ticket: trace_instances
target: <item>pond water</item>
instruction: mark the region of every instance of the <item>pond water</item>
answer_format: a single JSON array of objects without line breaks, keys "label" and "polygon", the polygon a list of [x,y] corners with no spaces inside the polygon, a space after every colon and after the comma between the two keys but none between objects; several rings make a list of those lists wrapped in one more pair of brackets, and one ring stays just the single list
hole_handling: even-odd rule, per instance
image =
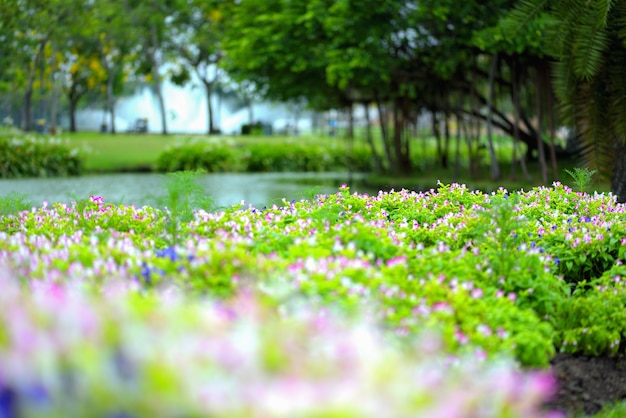
[{"label": "pond water", "polygon": [[[197,181],[214,200],[218,207],[227,207],[243,202],[259,207],[275,203],[279,205],[283,198],[290,201],[308,198],[313,190],[317,194],[334,194],[342,183],[348,184],[354,192],[373,192],[354,185],[365,176],[361,174],[333,173],[214,173],[201,175]],[[15,192],[25,195],[31,204],[39,207],[44,201],[53,202],[68,202],[94,195],[102,196],[106,202],[139,206],[155,205],[155,199],[164,194],[165,189],[163,185],[164,175],[152,173],[124,173],[118,174],[89,175],[80,177],[32,179],[0,179],[0,196]]]}]

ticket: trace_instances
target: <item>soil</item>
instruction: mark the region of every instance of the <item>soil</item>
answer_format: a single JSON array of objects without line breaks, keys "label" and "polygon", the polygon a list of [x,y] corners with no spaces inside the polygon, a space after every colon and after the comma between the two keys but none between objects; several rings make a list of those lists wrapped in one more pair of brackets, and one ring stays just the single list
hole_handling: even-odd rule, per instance
[{"label": "soil", "polygon": [[571,417],[589,416],[598,413],[604,405],[626,399],[626,357],[599,357],[577,356],[560,353],[555,356],[551,362],[553,372],[558,382],[558,389],[552,401],[547,404],[548,410],[557,410],[565,412]]}]

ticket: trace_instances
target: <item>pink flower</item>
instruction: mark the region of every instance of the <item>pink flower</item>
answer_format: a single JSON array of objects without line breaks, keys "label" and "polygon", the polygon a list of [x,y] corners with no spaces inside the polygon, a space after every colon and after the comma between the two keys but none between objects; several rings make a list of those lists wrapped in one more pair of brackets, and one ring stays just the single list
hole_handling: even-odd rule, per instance
[{"label": "pink flower", "polygon": [[389,259],[386,263],[386,264],[388,267],[392,267],[398,265],[404,264],[406,261],[406,257],[404,256],[400,256]]},{"label": "pink flower", "polygon": [[477,326],[477,331],[481,334],[485,336],[490,336],[492,335],[492,331],[488,326],[484,324],[481,324]]},{"label": "pink flower", "polygon": [[452,307],[448,304],[445,302],[436,302],[432,307],[433,311],[437,312],[441,312],[452,313],[453,311]]},{"label": "pink flower", "polygon": [[469,339],[463,332],[457,329],[455,332],[455,336],[459,344],[463,345],[467,343],[468,343]]}]

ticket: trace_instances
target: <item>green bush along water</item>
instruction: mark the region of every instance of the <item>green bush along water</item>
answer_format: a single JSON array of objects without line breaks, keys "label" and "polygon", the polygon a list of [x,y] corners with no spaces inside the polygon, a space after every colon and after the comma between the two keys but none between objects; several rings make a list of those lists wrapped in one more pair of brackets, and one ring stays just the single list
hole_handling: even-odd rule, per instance
[{"label": "green bush along water", "polygon": [[289,144],[273,143],[252,144],[244,146],[236,146],[220,143],[201,141],[192,141],[170,147],[161,154],[156,163],[156,170],[163,172],[183,170],[196,170],[200,169],[211,172],[315,172],[353,170],[351,171],[370,172],[374,169],[370,150],[364,147],[356,147],[349,154],[344,147],[328,145],[303,144],[295,143]]},{"label": "green bush along water", "polygon": [[68,142],[57,138],[48,138],[29,136],[8,136],[0,135],[0,178],[39,177],[69,176],[80,175],[83,171],[83,157],[79,151],[69,146]]}]

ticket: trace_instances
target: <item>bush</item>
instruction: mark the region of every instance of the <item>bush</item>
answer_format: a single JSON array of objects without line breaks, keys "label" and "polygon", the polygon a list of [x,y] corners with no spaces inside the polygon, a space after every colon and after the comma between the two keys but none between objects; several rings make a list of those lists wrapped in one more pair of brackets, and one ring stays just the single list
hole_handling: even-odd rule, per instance
[{"label": "bush", "polygon": [[188,170],[203,170],[211,173],[220,172],[231,172],[238,171],[235,153],[232,149],[220,144],[216,144],[198,142],[179,146],[170,147],[159,156],[157,160],[156,167],[157,171],[164,172],[170,172]]},{"label": "bush", "polygon": [[82,157],[77,149],[73,149],[58,138],[45,139],[26,136],[21,138],[0,136],[0,178],[43,177],[68,176],[81,175],[84,164]]},{"label": "bush", "polygon": [[356,147],[349,155],[344,148],[336,147],[325,147],[317,145],[287,144],[279,144],[275,145],[261,144],[237,148],[207,143],[196,143],[184,144],[170,148],[160,155],[157,162],[157,171],[168,172],[182,170],[196,170],[201,169],[211,172],[317,172],[340,171],[350,168],[355,171],[365,172],[374,170],[373,160],[369,149],[362,147]]}]

